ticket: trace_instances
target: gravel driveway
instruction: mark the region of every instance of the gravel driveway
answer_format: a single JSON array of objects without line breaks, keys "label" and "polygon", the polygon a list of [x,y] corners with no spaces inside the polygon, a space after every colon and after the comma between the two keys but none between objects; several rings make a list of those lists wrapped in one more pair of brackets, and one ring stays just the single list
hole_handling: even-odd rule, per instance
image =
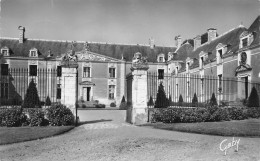
[{"label": "gravel driveway", "polygon": [[0,146],[0,161],[11,160],[27,160],[37,161],[44,160],[48,161],[53,160],[57,160],[108,161],[136,161],[158,161],[156,160],[162,161],[167,160],[171,161],[180,160],[195,160],[199,161],[220,160],[236,160],[260,161],[260,138],[234,138],[235,140],[240,139],[238,152],[235,152],[235,146],[228,149],[226,156],[219,148],[221,142],[225,139],[228,139],[222,145],[223,147],[232,141],[233,137],[225,137],[193,134],[161,130],[142,127],[137,127],[124,122],[125,111],[113,110],[95,110],[91,111],[79,111],[80,120],[85,123],[65,134],[45,139],[14,144],[10,145]]}]

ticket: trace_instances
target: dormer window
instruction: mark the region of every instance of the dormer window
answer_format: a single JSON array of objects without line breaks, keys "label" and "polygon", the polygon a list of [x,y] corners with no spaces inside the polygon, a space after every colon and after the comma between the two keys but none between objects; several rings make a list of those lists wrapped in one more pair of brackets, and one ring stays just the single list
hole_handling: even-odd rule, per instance
[{"label": "dormer window", "polygon": [[204,66],[204,57],[202,55],[200,58],[200,68],[202,69]]},{"label": "dormer window", "polygon": [[242,48],[246,47],[247,45],[248,47],[248,38],[244,38],[243,40],[242,38]]},{"label": "dormer window", "polygon": [[1,54],[4,56],[9,56],[9,48],[5,47],[4,46],[1,50]]},{"label": "dormer window", "polygon": [[159,56],[158,54],[157,61],[160,62],[165,62],[165,55],[164,54],[160,54]]},{"label": "dormer window", "polygon": [[222,63],[223,52],[222,49],[221,49],[217,51],[217,64]]},{"label": "dormer window", "polygon": [[30,55],[28,56],[33,57],[38,57],[38,53],[37,49],[33,48],[35,49],[31,49],[30,51]]},{"label": "dormer window", "polygon": [[254,34],[253,33],[255,32],[251,33],[253,32],[244,31],[240,36],[240,48],[245,48],[243,47],[251,46],[249,45],[253,42],[254,38]]}]

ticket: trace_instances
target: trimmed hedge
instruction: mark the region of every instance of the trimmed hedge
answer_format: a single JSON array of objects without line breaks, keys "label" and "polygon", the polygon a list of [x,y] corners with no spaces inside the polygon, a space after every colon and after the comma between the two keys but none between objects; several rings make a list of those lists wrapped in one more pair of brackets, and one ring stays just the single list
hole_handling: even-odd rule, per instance
[{"label": "trimmed hedge", "polygon": [[47,119],[46,120],[44,116],[45,116],[44,112],[42,110],[34,109],[30,109],[29,111],[28,109],[29,117],[29,125],[32,126],[46,126],[50,123],[49,122]]},{"label": "trimmed hedge", "polygon": [[15,127],[22,126],[24,122],[25,124],[27,121],[27,116],[23,113],[21,108],[11,108],[7,109],[1,109],[0,112],[0,126]]},{"label": "trimmed hedge", "polygon": [[226,108],[221,108],[217,106],[210,106],[206,108],[173,108],[155,109],[151,109],[153,110],[151,115],[151,122],[175,123],[179,123],[179,122],[183,123],[200,122],[210,122],[236,120],[241,120],[249,118],[259,118],[260,116],[260,112],[256,111],[258,110],[252,108],[250,109],[238,107]]}]

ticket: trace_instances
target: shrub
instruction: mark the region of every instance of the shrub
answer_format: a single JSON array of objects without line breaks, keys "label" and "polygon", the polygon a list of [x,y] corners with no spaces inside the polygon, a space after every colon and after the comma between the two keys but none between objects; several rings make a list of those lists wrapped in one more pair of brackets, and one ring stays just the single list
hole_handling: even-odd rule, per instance
[{"label": "shrub", "polygon": [[169,95],[168,101],[168,105],[169,107],[172,103],[172,100],[171,95]]},{"label": "shrub", "polygon": [[73,125],[74,123],[74,116],[70,109],[65,106],[66,105],[59,104],[55,104],[48,108],[47,109],[47,117],[49,121],[50,125],[55,126],[62,126]]},{"label": "shrub", "polygon": [[97,108],[105,108],[105,104],[98,104],[94,106]]},{"label": "shrub", "polygon": [[38,92],[35,84],[33,80],[33,78],[29,84],[29,86],[26,93],[23,105],[23,108],[34,108],[39,107],[39,108],[41,107],[41,103],[39,99]]},{"label": "shrub", "polygon": [[45,126],[49,124],[48,120],[45,119],[44,116],[45,115],[43,111],[42,110],[34,109],[30,109],[29,111],[28,109],[29,117],[29,125],[32,126]]},{"label": "shrub", "polygon": [[251,107],[249,108],[248,108],[246,112],[247,112],[247,116],[251,118],[260,118],[260,112],[257,107]]},{"label": "shrub", "polygon": [[147,105],[150,106],[154,106],[154,104],[152,96],[151,95],[149,101]]},{"label": "shrub", "polygon": [[247,118],[247,116],[248,118],[247,113],[243,112],[243,109],[239,107],[233,107],[228,109],[229,111],[229,113],[230,119],[235,120],[242,120]]},{"label": "shrub", "polygon": [[179,107],[180,106],[182,106],[183,102],[183,98],[181,94],[180,94],[178,102]]},{"label": "shrub", "polygon": [[116,107],[116,103],[114,102],[113,101],[110,105],[110,107]]},{"label": "shrub", "polygon": [[248,107],[259,107],[259,97],[257,91],[255,87],[253,87],[249,97],[248,100]]},{"label": "shrub", "polygon": [[212,115],[211,115],[209,120],[207,121],[229,121],[230,119],[227,109],[220,108],[216,108],[218,109],[214,111]]},{"label": "shrub", "polygon": [[161,82],[158,88],[157,97],[156,99],[154,108],[167,108],[168,106],[168,99],[166,97],[163,85],[162,84]]},{"label": "shrub", "polygon": [[119,105],[119,109],[124,109],[122,110],[127,109],[127,104],[125,100],[125,97],[123,95],[120,106]]},{"label": "shrub", "polygon": [[213,92],[210,100],[210,104],[209,102],[210,106],[218,105],[217,102],[217,100],[214,93]]},{"label": "shrub", "polygon": [[20,108],[12,108],[8,109],[1,109],[0,112],[0,124],[1,126],[14,127],[18,127],[24,125],[22,124],[27,122],[27,117],[23,112],[22,114],[22,109]]},{"label": "shrub", "polygon": [[192,107],[197,107],[198,105],[198,99],[196,94],[195,92],[192,100]]},{"label": "shrub", "polygon": [[48,95],[45,102],[46,107],[47,106],[50,106],[51,105],[51,101]]}]

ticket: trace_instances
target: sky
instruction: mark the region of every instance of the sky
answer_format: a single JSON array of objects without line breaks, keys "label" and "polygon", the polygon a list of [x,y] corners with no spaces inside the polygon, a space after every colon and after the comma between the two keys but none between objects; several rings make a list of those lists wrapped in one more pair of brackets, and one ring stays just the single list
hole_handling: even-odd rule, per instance
[{"label": "sky", "polygon": [[218,33],[221,34],[241,24],[248,28],[260,13],[260,0],[1,0],[1,5],[0,21],[1,27],[1,36],[18,38],[19,35],[18,26],[24,26],[26,30],[25,34],[26,38],[39,39],[62,40],[66,40],[115,43],[128,44],[149,44],[149,37],[154,39],[155,45],[162,46],[175,46],[174,36],[181,35],[183,40],[195,37],[206,32],[208,28],[216,28]]}]

